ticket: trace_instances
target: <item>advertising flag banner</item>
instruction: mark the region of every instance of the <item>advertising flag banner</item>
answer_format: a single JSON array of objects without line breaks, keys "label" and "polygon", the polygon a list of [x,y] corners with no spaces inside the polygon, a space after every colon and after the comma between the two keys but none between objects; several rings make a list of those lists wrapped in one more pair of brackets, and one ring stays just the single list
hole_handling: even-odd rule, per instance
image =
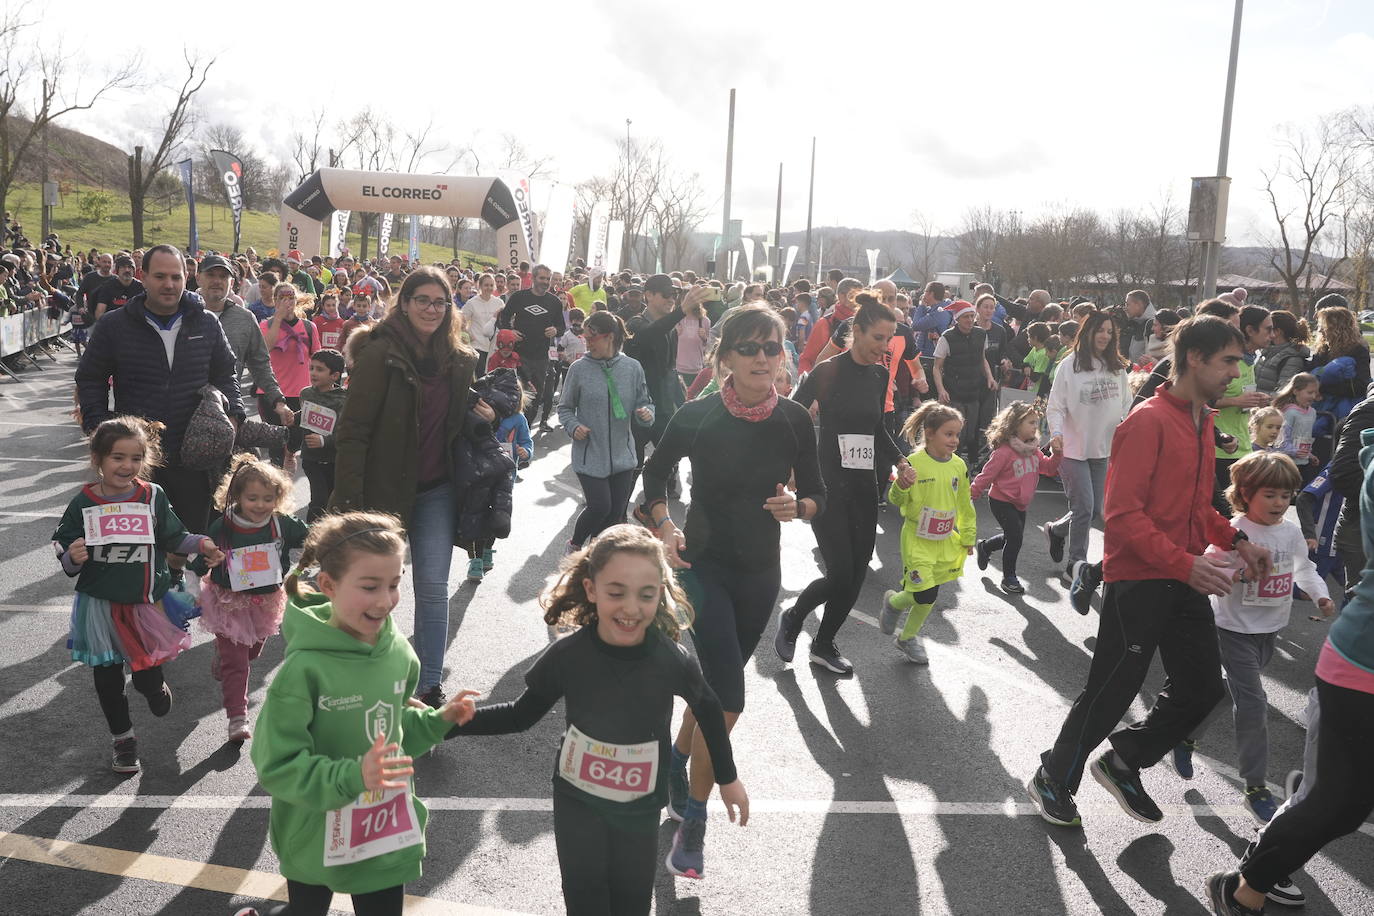
[{"label": "advertising flag banner", "polygon": [[567,257],[571,244],[574,220],[575,190],[571,185],[559,184],[552,188],[543,227],[542,238],[538,247],[537,260],[549,266],[552,271],[563,272],[567,266]]},{"label": "advertising flag banner", "polygon": [[608,223],[608,236],[606,269],[608,273],[617,273],[621,268],[621,262],[625,222],[621,220],[613,220]]},{"label": "advertising flag banner", "polygon": [[420,256],[419,237],[419,215],[411,213],[410,220],[409,259],[412,266],[418,264]]},{"label": "advertising flag banner", "polygon": [[233,252],[238,253],[241,237],[241,225],[244,202],[242,191],[243,166],[239,158],[234,154],[221,150],[211,150],[210,155],[215,168],[221,177],[232,216],[234,229],[233,242]]},{"label": "advertising flag banner", "polygon": [[880,249],[866,249],[870,273],[869,286],[877,281],[877,266]]},{"label": "advertising flag banner", "polygon": [[740,252],[737,250],[732,250],[728,252],[728,258],[729,276],[732,281],[737,278],[736,274]]},{"label": "advertising flag banner", "polygon": [[754,268],[755,240],[751,238],[745,237],[740,240],[746,261],[747,268],[748,272],[747,277],[747,282],[752,282],[754,278]]},{"label": "advertising flag banner", "polygon": [[345,247],[347,230],[352,210],[336,210],[330,219],[330,237],[328,255],[337,258],[342,256]]},{"label": "advertising flag banner", "polygon": [[797,245],[789,245],[786,251],[784,271],[780,282],[785,285],[790,272],[794,265],[799,249]]},{"label": "advertising flag banner", "polygon": [[609,232],[610,202],[601,201],[593,206],[590,217],[588,246],[586,259],[588,268],[605,270]]},{"label": "advertising flag banner", "polygon": [[[524,244],[524,250],[531,253],[535,250],[533,242],[534,230],[530,183],[529,178],[522,173],[510,170],[500,170],[497,178],[506,185],[513,200],[516,219]],[[518,263],[509,265],[513,268],[518,267]]]},{"label": "advertising flag banner", "polygon": [[819,247],[817,265],[816,285],[820,286],[822,282],[822,268],[824,245],[823,235],[819,240]]},{"label": "advertising flag banner", "polygon": [[395,219],[395,214],[389,212],[382,214],[379,233],[378,248],[379,256],[386,257],[389,252],[389,247]]},{"label": "advertising flag banner", "polygon": [[189,213],[189,231],[188,254],[193,256],[199,252],[198,233],[193,185],[193,161],[189,158],[178,163],[179,172],[185,191]]}]

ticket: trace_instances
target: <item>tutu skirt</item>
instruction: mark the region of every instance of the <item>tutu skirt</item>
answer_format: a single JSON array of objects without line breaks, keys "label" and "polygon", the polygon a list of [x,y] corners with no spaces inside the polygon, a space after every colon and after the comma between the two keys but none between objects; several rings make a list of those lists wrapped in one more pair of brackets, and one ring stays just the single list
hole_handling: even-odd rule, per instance
[{"label": "tutu skirt", "polygon": [[207,578],[202,579],[200,600],[201,612],[200,621],[202,628],[213,634],[246,646],[252,646],[279,632],[286,605],[286,597],[283,588],[277,588],[269,593],[257,594],[230,591]]},{"label": "tutu skirt", "polygon": [[73,660],[92,666],[126,663],[136,672],[168,662],[192,645],[190,635],[171,620],[164,602],[178,600],[169,595],[154,604],[129,604],[117,603],[77,592],[73,604],[68,644]]}]

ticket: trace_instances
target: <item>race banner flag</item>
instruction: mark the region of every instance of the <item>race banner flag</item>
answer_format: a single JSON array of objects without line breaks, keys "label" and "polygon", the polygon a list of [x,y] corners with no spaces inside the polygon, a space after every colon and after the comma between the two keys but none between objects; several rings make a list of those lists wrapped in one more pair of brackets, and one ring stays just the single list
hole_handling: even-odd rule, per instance
[{"label": "race banner flag", "polygon": [[754,278],[755,239],[745,237],[740,240],[745,257],[748,271],[747,281],[752,282]]},{"label": "race banner flag", "polygon": [[215,168],[221,178],[233,219],[233,252],[238,253],[240,244],[242,216],[244,205],[242,190],[243,167],[239,158],[233,154],[222,150],[211,150],[210,155]]},{"label": "race banner flag", "polygon": [[330,238],[328,251],[329,257],[340,258],[345,250],[347,230],[352,210],[337,210],[330,218]]},{"label": "race banner flag", "polygon": [[[525,243],[525,250],[532,253],[535,249],[533,242],[534,230],[531,188],[529,178],[522,173],[511,170],[499,170],[498,179],[506,185],[513,198],[516,218]],[[513,263],[512,268],[519,265]]]},{"label": "race banner flag", "polygon": [[877,281],[877,266],[880,249],[866,249],[870,272],[869,286]]},{"label": "race banner flag", "polygon": [[780,283],[785,286],[790,272],[794,265],[799,249],[797,245],[789,245],[786,251],[784,271]]},{"label": "race banner flag", "polygon": [[413,266],[419,263],[420,255],[419,230],[419,214],[411,214],[410,219],[409,256],[410,263]]},{"label": "race banner flag", "polygon": [[623,220],[613,220],[608,223],[608,235],[606,269],[608,273],[618,273],[621,267],[622,250],[625,224]]},{"label": "race banner flag", "polygon": [[822,268],[824,245],[824,240],[822,235],[819,240],[819,247],[817,265],[816,283],[818,287],[822,282]]},{"label": "race banner flag", "polygon": [[188,255],[194,256],[199,251],[198,238],[198,233],[193,185],[193,163],[191,159],[181,160],[178,165],[187,200],[189,215],[189,232]]},{"label": "race banner flag", "polygon": [[600,201],[594,205],[590,217],[588,246],[586,259],[588,268],[605,270],[609,231],[610,202]]},{"label": "race banner flag", "polygon": [[575,190],[571,185],[557,184],[551,190],[543,228],[542,238],[537,248],[539,262],[546,264],[553,272],[563,272],[567,265],[567,258],[571,245],[574,220]]},{"label": "race banner flag", "polygon": [[738,278],[736,274],[740,252],[737,250],[732,250],[728,252],[728,267],[730,279],[733,281]]},{"label": "race banner flag", "polygon": [[382,214],[379,233],[378,248],[379,256],[384,257],[388,255],[390,242],[393,228],[395,215],[391,212]]}]

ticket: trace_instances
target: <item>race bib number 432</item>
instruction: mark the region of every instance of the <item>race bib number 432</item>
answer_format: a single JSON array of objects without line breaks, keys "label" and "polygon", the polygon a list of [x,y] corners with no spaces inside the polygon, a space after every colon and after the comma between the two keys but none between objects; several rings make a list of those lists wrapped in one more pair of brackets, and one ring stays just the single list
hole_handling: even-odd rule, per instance
[{"label": "race bib number 432", "polygon": [[108,544],[155,544],[155,530],[151,508],[148,504],[140,502],[121,502],[88,507],[82,510],[85,543],[89,546],[98,546]]}]

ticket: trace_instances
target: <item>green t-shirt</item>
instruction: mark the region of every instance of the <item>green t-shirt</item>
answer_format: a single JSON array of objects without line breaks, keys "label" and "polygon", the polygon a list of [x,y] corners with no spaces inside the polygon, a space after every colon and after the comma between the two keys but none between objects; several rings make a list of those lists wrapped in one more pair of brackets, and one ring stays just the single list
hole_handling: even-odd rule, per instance
[{"label": "green t-shirt", "polygon": [[[1251,451],[1251,443],[1249,431],[1249,419],[1250,411],[1239,407],[1224,407],[1219,410],[1215,419],[1215,427],[1221,432],[1232,436],[1236,439],[1237,447],[1234,452],[1228,453],[1220,448],[1216,448],[1216,457],[1220,459],[1237,459],[1243,457]],[[1242,393],[1256,390],[1255,372],[1252,364],[1243,359],[1239,364],[1240,375],[1231,381],[1222,397],[1229,398],[1239,397]]]},{"label": "green t-shirt", "polygon": [[1038,378],[1042,377],[1046,370],[1049,360],[1047,351],[1041,347],[1037,347],[1031,349],[1023,361],[1024,365],[1030,369],[1034,375]]}]

